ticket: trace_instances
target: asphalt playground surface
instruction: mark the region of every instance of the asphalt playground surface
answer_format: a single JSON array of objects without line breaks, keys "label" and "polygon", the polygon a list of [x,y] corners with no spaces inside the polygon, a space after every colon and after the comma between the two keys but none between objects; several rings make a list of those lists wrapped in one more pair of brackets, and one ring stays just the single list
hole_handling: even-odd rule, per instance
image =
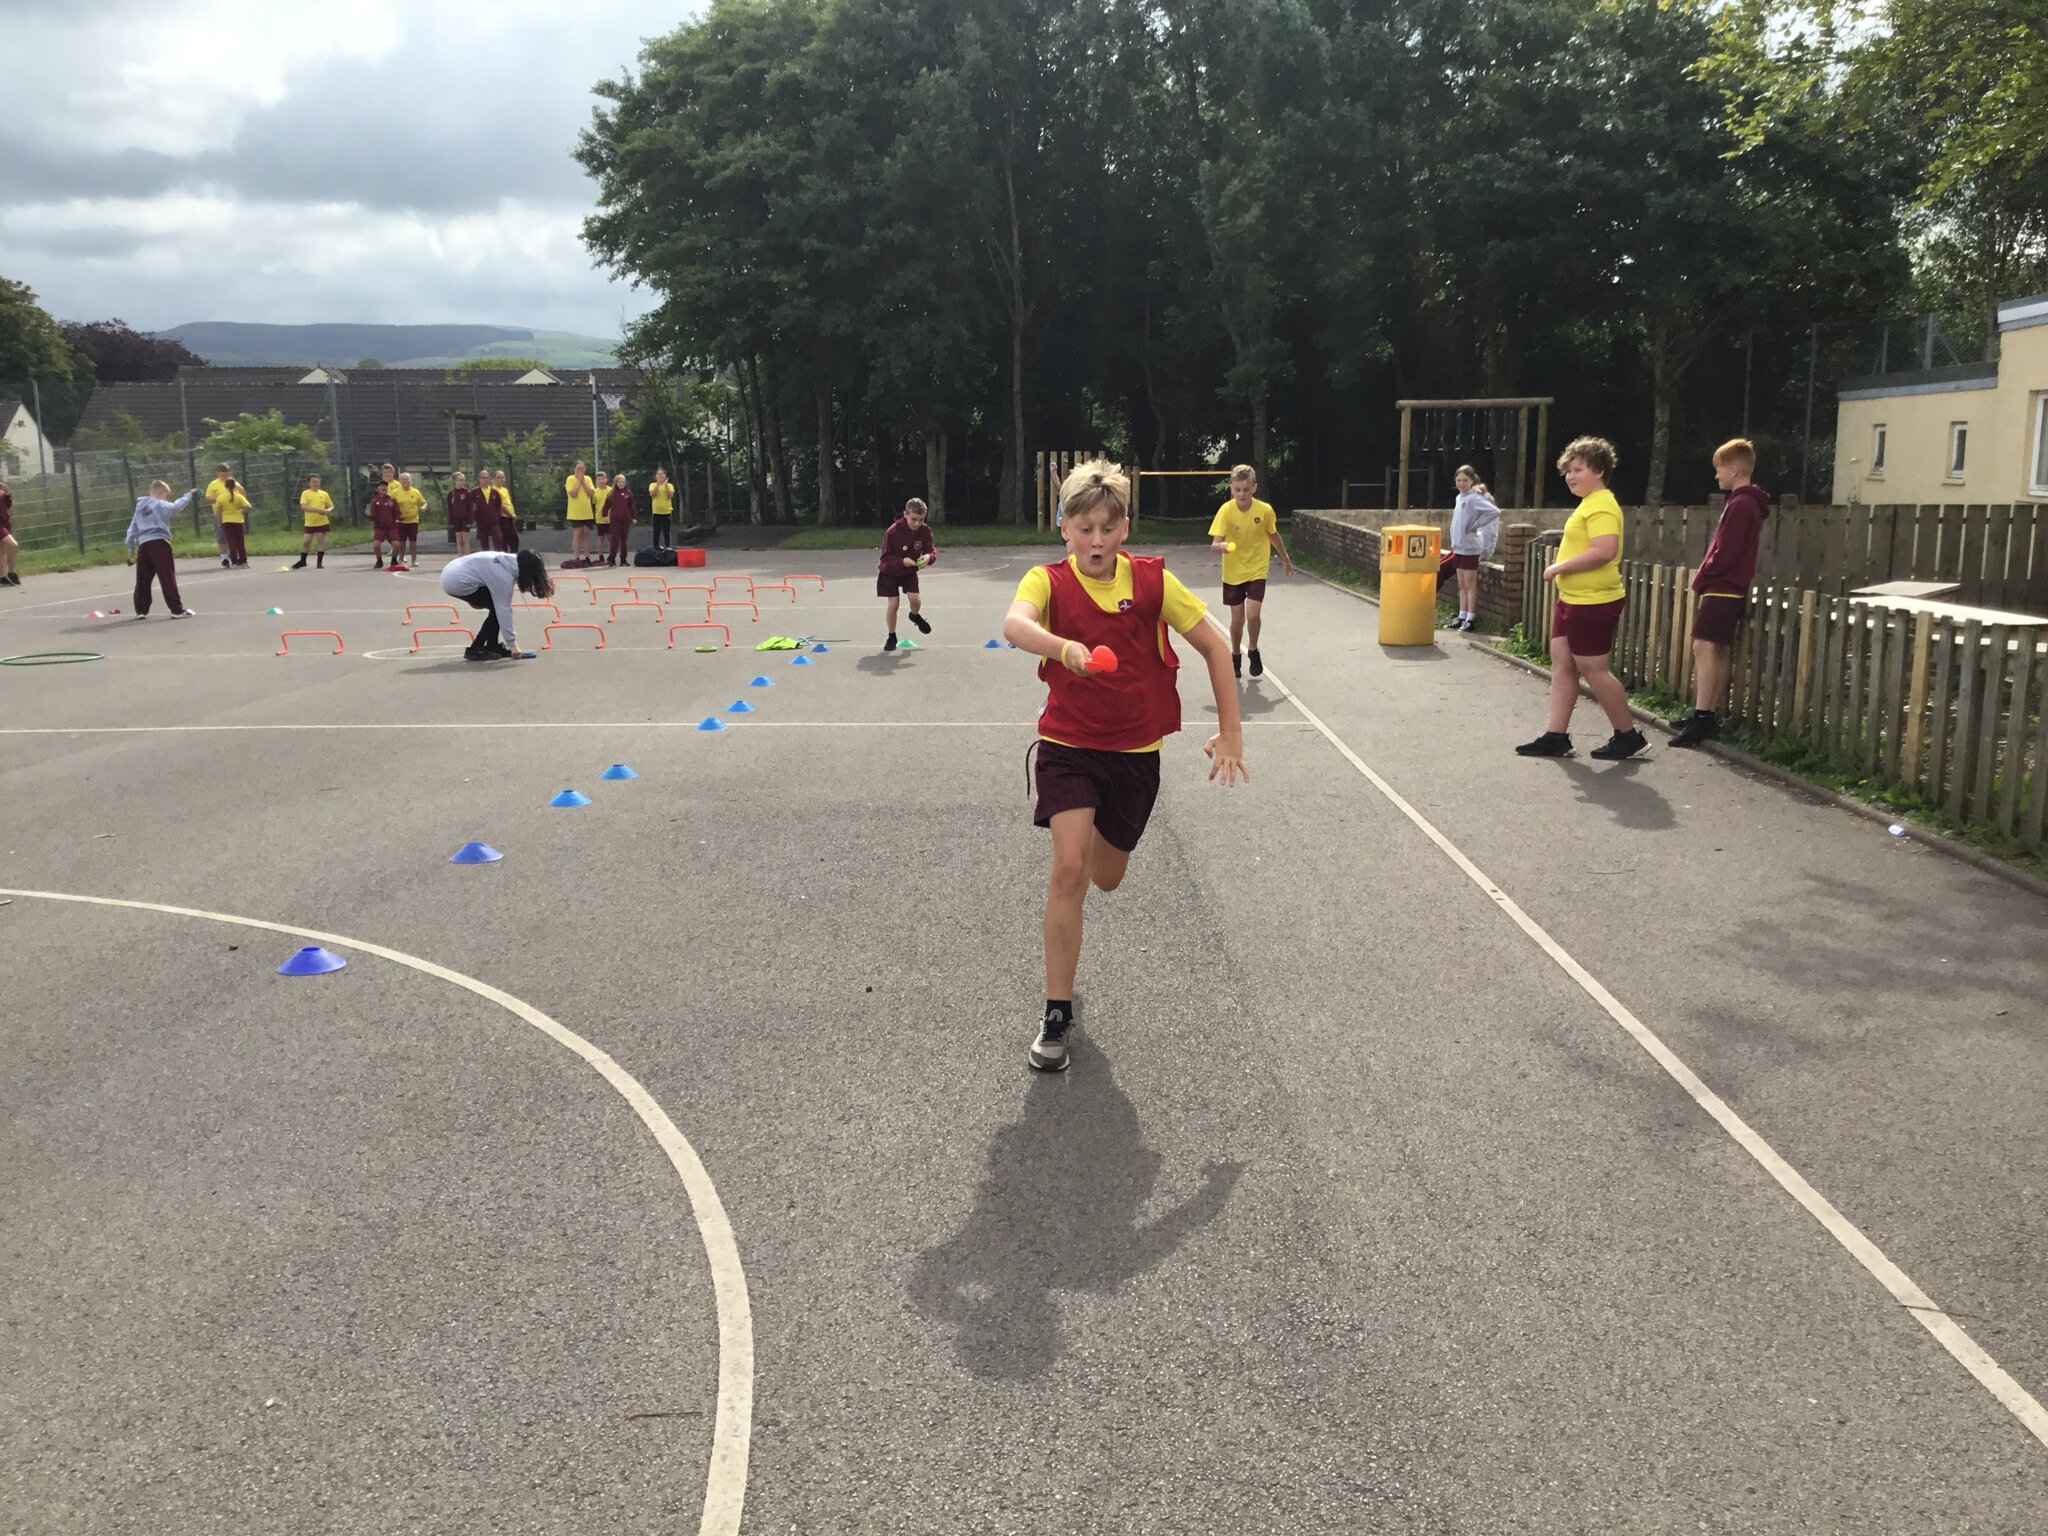
[{"label": "asphalt playground surface", "polygon": [[[1023,763],[1042,690],[1024,656],[987,648],[1031,552],[959,549],[924,580],[934,635],[885,658],[870,554],[714,553],[710,574],[822,573],[824,591],[767,592],[730,651],[700,655],[641,610],[522,664],[467,665],[445,635],[408,654],[404,604],[438,601],[437,568],[395,577],[341,554],[323,571],[181,571],[195,620],[82,617],[129,601],[124,570],[42,577],[0,595],[0,654],[87,648],[104,661],[0,672],[0,1529],[12,1532],[712,1531],[805,1532],[2039,1532],[2048,1526],[2048,1448],[2024,1412],[2048,1387],[2048,912],[2036,897],[1863,820],[1661,744],[1639,763],[1523,762],[1509,748],[1540,729],[1545,686],[1446,634],[1428,651],[1382,651],[1370,605],[1307,578],[1272,583],[1261,681],[1243,683],[1249,786],[1206,783],[1199,747],[1214,713],[1198,663],[1181,671],[1187,731],[1167,744],[1161,803],[1121,890],[1089,897],[1074,1069],[1031,1074],[1047,839],[1030,826]],[[2017,1385],[2004,1402],[1489,893],[1490,882]],[[281,978],[300,931],[335,936],[346,970]],[[345,654],[274,655],[282,627],[340,631]],[[807,667],[749,647],[771,632],[820,639]],[[1212,556],[1173,549],[1171,565],[1214,604]],[[1338,744],[1470,861],[1461,868]],[[448,863],[473,838],[504,850],[502,863]],[[1581,754],[1606,734],[1589,702],[1577,717]]]}]

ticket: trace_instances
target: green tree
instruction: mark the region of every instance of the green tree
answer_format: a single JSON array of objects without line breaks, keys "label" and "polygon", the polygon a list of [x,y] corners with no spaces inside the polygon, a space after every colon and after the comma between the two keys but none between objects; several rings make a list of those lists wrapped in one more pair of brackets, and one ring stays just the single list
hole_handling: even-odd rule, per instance
[{"label": "green tree", "polygon": [[0,276],[0,380],[71,383],[78,369],[78,360],[62,336],[57,322],[39,305],[35,293],[24,284]]},{"label": "green tree", "polygon": [[323,466],[329,463],[328,445],[317,436],[313,426],[286,422],[279,407],[259,415],[246,412],[227,422],[205,417],[202,423],[211,430],[196,449],[199,457],[231,460],[240,455],[292,454]]},{"label": "green tree", "polygon": [[123,410],[116,412],[107,425],[97,428],[82,428],[74,434],[73,446],[87,450],[116,451],[127,449],[167,455],[182,452],[182,434],[172,433],[160,439],[151,438],[142,424],[131,412]]}]

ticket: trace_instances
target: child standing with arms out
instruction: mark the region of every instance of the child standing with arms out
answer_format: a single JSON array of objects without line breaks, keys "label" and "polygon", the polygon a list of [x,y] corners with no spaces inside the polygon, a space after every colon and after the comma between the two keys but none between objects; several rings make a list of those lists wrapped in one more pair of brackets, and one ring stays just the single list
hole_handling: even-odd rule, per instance
[{"label": "child standing with arms out", "polygon": [[1264,675],[1260,651],[1261,617],[1272,550],[1278,550],[1288,575],[1294,575],[1292,564],[1279,534],[1273,507],[1256,498],[1257,476],[1251,465],[1239,464],[1230,473],[1231,500],[1218,509],[1209,530],[1213,549],[1222,552],[1223,602],[1230,616],[1230,647],[1233,675],[1242,675],[1243,653],[1248,639],[1252,678]]},{"label": "child standing with arms out", "polygon": [[664,467],[658,468],[648,489],[653,529],[653,541],[656,548],[667,549],[672,547],[672,515],[674,488]]},{"label": "child standing with arms out", "polygon": [[170,487],[161,480],[152,483],[150,495],[138,498],[124,540],[134,555],[136,582],[133,596],[136,619],[146,618],[152,603],[152,580],[159,585],[172,617],[197,616],[184,605],[177,585],[171,540],[171,522],[188,506],[195,492],[190,491],[174,502],[169,499]]},{"label": "child standing with arms out", "polygon": [[308,476],[307,485],[299,497],[304,531],[300,556],[290,569],[306,569],[308,553],[318,541],[317,568],[324,568],[325,541],[330,523],[333,505],[331,496],[322,489],[321,477],[316,474]]},{"label": "child standing with arms out", "polygon": [[630,536],[635,510],[635,504],[627,478],[622,472],[614,476],[604,509],[610,520],[609,563],[622,567],[631,565]]},{"label": "child standing with arms out", "polygon": [[1745,615],[1749,590],[1755,576],[1762,527],[1771,512],[1767,493],[1752,482],[1755,465],[1755,445],[1739,437],[1722,444],[1713,457],[1717,483],[1726,495],[1724,506],[1691,586],[1697,595],[1692,640],[1695,668],[1695,708],[1692,714],[1674,721],[1673,746],[1694,747],[1719,734],[1718,710],[1728,687],[1732,669],[1732,650]]},{"label": "child standing with arms out", "polygon": [[1458,492],[1450,525],[1450,550],[1459,592],[1459,610],[1452,629],[1468,632],[1476,627],[1480,561],[1492,553],[1501,513],[1471,465],[1460,466],[1454,478]]},{"label": "child standing with arms out", "polygon": [[[1052,832],[1052,863],[1043,920],[1047,1003],[1027,1060],[1039,1071],[1065,1071],[1087,890],[1116,890],[1149,819],[1158,792],[1162,738],[1181,729],[1176,658],[1167,632],[1178,631],[1204,660],[1218,709],[1218,732],[1203,746],[1211,761],[1209,777],[1230,785],[1246,777],[1237,691],[1225,669],[1226,643],[1204,619],[1205,608],[1156,557],[1130,557],[1120,551],[1129,530],[1130,481],[1119,467],[1099,460],[1076,467],[1062,485],[1064,561],[1033,569],[1021,580],[1002,630],[1007,641],[1042,658],[1038,672],[1049,687],[1034,754],[1037,793],[1033,821]],[[1100,669],[1091,654],[1104,646],[1115,658],[1114,666]]]},{"label": "child standing with arms out", "polygon": [[1614,729],[1610,740],[1590,754],[1598,760],[1623,760],[1645,749],[1648,741],[1633,724],[1624,687],[1609,669],[1609,657],[1626,596],[1620,571],[1623,525],[1621,508],[1606,484],[1617,463],[1614,447],[1604,439],[1583,436],[1569,444],[1557,462],[1570,492],[1582,499],[1565,526],[1557,560],[1543,571],[1545,581],[1556,580],[1557,598],[1553,616],[1551,697],[1547,730],[1537,738],[1515,748],[1519,756],[1562,757],[1573,755],[1568,729],[1582,676]]},{"label": "child standing with arms out", "polygon": [[909,498],[900,517],[887,529],[878,567],[877,594],[887,600],[885,653],[894,651],[899,644],[896,632],[900,594],[908,593],[910,604],[909,621],[928,636],[932,628],[921,612],[920,570],[936,560],[936,543],[926,523],[927,508],[923,499]]}]

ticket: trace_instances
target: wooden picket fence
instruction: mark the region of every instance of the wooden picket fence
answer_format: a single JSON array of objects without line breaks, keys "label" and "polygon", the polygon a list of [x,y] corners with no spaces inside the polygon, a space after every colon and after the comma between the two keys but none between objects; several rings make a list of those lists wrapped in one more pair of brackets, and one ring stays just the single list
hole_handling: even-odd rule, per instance
[{"label": "wooden picket fence", "polygon": [[[1834,766],[1881,785],[1914,789],[1961,825],[1993,828],[2037,852],[2048,852],[2048,624],[1998,623],[1940,613],[1939,605],[1849,597],[1786,584],[1758,583],[1735,649],[1726,717],[1773,736],[1802,742]],[[1629,687],[1690,701],[1694,679],[1690,635],[1695,603],[1689,567],[1624,560],[1627,602],[1609,664]],[[1547,647],[1554,593],[1540,578],[1555,541],[1541,538],[1531,549],[1523,590],[1523,634]]]}]

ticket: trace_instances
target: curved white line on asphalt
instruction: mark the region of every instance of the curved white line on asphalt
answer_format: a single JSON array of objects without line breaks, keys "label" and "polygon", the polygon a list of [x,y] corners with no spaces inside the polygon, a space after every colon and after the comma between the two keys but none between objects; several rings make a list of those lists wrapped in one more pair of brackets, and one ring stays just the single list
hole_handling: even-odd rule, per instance
[{"label": "curved white line on asphalt", "polygon": [[719,1340],[718,1393],[700,1536],[736,1536],[740,1526],[748,1467],[753,1385],[753,1337],[747,1288],[732,1229],[713,1184],[694,1148],[650,1094],[606,1052],[520,999],[490,985],[426,960],[373,943],[257,919],[156,903],[26,889],[0,888],[0,895],[155,912],[274,932],[334,948],[376,956],[461,987],[502,1007],[582,1058],[632,1107],[676,1168],[695,1217],[713,1281]]},{"label": "curved white line on asphalt", "polygon": [[1709,1087],[1654,1033],[1468,857],[1354,751],[1268,669],[1264,675],[1301,715],[1386,799],[1465,874],[1597,1004],[1653,1058],[1661,1068],[1980,1382],[2043,1445],[2048,1447],[2048,1410],[2013,1378],[1963,1329]]}]

